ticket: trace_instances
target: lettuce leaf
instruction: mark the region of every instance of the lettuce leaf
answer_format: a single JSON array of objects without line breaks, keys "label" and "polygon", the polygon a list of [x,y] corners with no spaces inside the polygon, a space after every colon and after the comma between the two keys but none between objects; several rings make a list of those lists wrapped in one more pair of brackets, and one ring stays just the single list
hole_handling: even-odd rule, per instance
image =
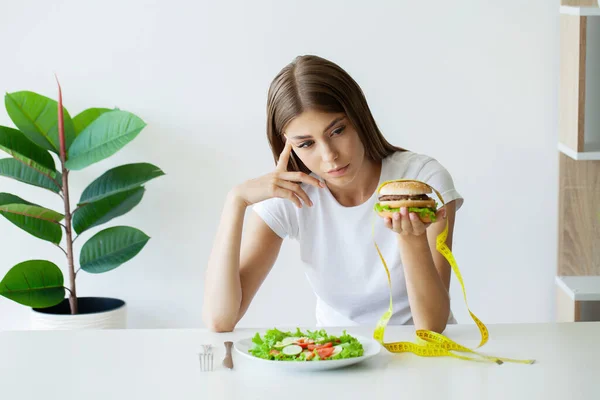
[{"label": "lettuce leaf", "polygon": [[[436,222],[436,209],[434,208],[409,207],[408,210],[410,212],[414,212],[418,214],[422,217],[429,215],[432,222]],[[400,212],[400,208],[391,208],[387,205],[380,205],[380,203],[376,203],[373,209],[377,212],[385,211],[396,212]]]},{"label": "lettuce leaf", "polygon": [[348,335],[345,330],[343,335],[339,337],[341,343],[340,343],[343,349],[342,352],[331,358],[334,359],[342,359],[355,357],[359,357],[363,355],[364,351],[362,344],[355,338],[349,335]]}]

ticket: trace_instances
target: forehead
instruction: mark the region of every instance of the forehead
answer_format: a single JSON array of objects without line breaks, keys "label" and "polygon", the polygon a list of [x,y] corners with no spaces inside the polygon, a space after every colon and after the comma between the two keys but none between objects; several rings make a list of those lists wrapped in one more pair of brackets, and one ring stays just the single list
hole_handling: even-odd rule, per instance
[{"label": "forehead", "polygon": [[314,110],[310,110],[302,113],[289,122],[283,133],[288,137],[298,136],[315,135],[321,134],[324,130],[328,128],[331,123],[345,117],[345,113],[328,113]]}]

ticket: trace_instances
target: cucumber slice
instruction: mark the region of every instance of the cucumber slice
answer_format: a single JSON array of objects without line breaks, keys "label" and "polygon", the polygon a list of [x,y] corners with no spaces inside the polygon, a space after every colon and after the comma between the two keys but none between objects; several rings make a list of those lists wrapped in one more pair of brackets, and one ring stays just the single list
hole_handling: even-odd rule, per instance
[{"label": "cucumber slice", "polygon": [[294,343],[301,338],[295,337],[285,337],[281,342],[284,346],[287,345]]},{"label": "cucumber slice", "polygon": [[280,349],[286,346],[288,344],[286,344],[282,342],[278,342],[274,344],[273,347],[276,348]]},{"label": "cucumber slice", "polygon": [[301,346],[293,344],[292,344],[283,348],[282,353],[286,355],[292,356],[300,354],[303,350]]},{"label": "cucumber slice", "polygon": [[335,345],[337,346],[333,346],[334,350],[332,354],[332,357],[337,355],[338,354],[342,352],[343,348],[341,345]]}]

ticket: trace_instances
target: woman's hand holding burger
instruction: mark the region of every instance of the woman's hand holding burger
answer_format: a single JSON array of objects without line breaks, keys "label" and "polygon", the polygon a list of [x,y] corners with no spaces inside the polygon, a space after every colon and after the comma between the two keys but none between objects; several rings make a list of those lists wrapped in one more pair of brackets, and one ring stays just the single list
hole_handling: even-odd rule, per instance
[{"label": "woman's hand holding burger", "polygon": [[[402,207],[399,212],[393,213],[391,217],[385,217],[384,222],[386,227],[403,236],[420,236],[425,234],[427,228],[432,222],[424,223],[414,211],[409,213],[407,207]],[[445,209],[442,208],[436,212],[436,217],[438,220],[445,218]]]},{"label": "woman's hand holding burger", "polygon": [[324,183],[313,177],[302,172],[293,172],[287,171],[287,167],[292,149],[291,141],[287,140],[274,171],[265,175],[245,182],[235,187],[232,192],[232,195],[243,202],[247,206],[260,202],[267,199],[276,197],[290,200],[300,209],[303,203],[309,206],[313,205],[307,194],[302,188],[299,182],[309,184],[319,188],[325,187]]},{"label": "woman's hand holding burger", "polygon": [[437,220],[445,218],[445,208],[437,210],[435,200],[426,195],[432,192],[431,188],[424,184],[417,182],[390,182],[380,188],[379,195],[379,202],[375,205],[375,209],[380,216],[384,219],[385,226],[403,237],[409,237],[422,236],[425,234],[427,227]]}]

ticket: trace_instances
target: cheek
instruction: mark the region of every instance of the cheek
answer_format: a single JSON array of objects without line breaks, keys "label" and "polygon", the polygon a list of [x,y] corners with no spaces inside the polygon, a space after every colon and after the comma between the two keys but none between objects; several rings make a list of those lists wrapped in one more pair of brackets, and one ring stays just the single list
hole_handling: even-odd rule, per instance
[{"label": "cheek", "polygon": [[360,139],[356,133],[352,135],[348,135],[346,140],[344,144],[345,151],[350,155],[354,157],[358,156],[362,156],[364,153],[364,148]]},{"label": "cheek", "polygon": [[302,154],[300,155],[296,155],[299,160],[306,166],[311,170],[314,171],[315,165],[315,156],[311,152],[307,152],[305,151],[300,153]]}]

